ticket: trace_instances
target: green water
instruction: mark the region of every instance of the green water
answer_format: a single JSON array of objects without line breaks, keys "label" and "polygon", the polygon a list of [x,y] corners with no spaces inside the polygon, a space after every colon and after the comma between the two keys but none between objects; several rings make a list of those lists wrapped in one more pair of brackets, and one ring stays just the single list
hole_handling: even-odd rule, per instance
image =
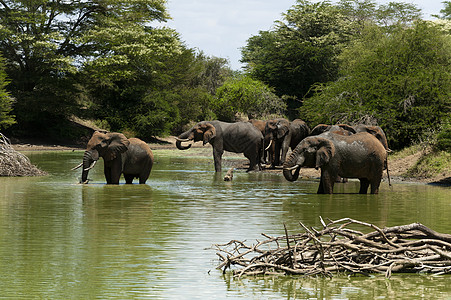
[{"label": "green water", "polygon": [[[48,172],[48,176],[32,178],[0,178],[0,298],[15,299],[219,299],[367,299],[382,298],[451,299],[451,276],[405,275],[395,274],[389,281],[378,275],[371,278],[361,277],[308,278],[290,277],[265,277],[234,279],[214,268],[218,263],[216,252],[205,248],[234,239],[251,241],[264,238],[260,234],[284,235],[283,222],[291,233],[300,231],[299,221],[309,226],[320,226],[319,217],[335,219],[347,217],[373,223],[380,227],[420,222],[439,232],[451,233],[451,188],[416,184],[396,184],[391,188],[384,182],[378,195],[359,195],[357,182],[337,185],[335,195],[316,195],[318,182],[305,180],[291,183],[278,174],[246,173],[242,170],[236,171],[232,182],[224,182],[221,175],[215,175],[210,152],[192,149],[188,151],[166,150],[154,151],[156,164],[146,185],[132,185],[106,186],[101,163],[90,174],[91,182],[87,185],[78,185],[80,172],[69,170],[81,161],[82,152],[49,152],[27,153],[33,162]],[[238,158],[231,156],[224,163],[226,169],[229,161]]]}]

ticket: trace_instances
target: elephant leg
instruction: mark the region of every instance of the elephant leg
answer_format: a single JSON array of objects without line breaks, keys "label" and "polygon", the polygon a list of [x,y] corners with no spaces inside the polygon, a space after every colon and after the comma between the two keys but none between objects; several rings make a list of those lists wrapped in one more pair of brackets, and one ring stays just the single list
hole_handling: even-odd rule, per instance
[{"label": "elephant leg", "polygon": [[120,177],[122,172],[122,168],[121,164],[116,163],[111,166],[111,184],[119,184]]},{"label": "elephant leg", "polygon": [[139,184],[145,184],[150,175],[151,170],[150,169],[145,171],[144,171],[139,174]]},{"label": "elephant leg", "polygon": [[280,163],[282,166],[284,162],[285,162],[289,147],[291,141],[291,137],[287,136],[286,136],[282,144],[281,151],[281,159]]},{"label": "elephant leg", "polygon": [[258,156],[259,158],[258,152],[256,153],[248,154],[250,153],[244,153],[244,156],[249,159],[250,163],[249,162],[249,167],[247,170],[247,172],[254,171],[254,170],[259,171],[261,170]]},{"label": "elephant leg", "polygon": [[127,185],[128,184],[132,184],[133,182],[134,177],[135,179],[135,175],[129,174],[125,174],[124,172],[124,177]]},{"label": "elephant leg", "polygon": [[320,179],[319,188],[318,186],[317,194],[324,194],[324,188],[323,181],[324,180]]},{"label": "elephant leg", "polygon": [[215,169],[216,172],[221,172],[222,170],[222,156],[224,151],[221,149],[216,149],[214,146],[213,150],[213,154]]},{"label": "elephant leg", "polygon": [[[333,186],[334,188],[335,179],[337,175],[335,174],[330,174],[332,173],[328,170],[324,170],[322,168],[321,172],[321,175],[320,186],[318,190],[318,193],[329,194],[333,194]],[[320,188],[322,188],[322,191],[320,191]],[[322,187],[321,185],[322,183]]]},{"label": "elephant leg", "polygon": [[112,184],[111,169],[110,167],[105,167],[104,170],[104,174],[106,181],[107,184]]},{"label": "elephant leg", "polygon": [[273,141],[274,146],[274,150],[272,154],[271,167],[273,169],[274,169],[281,164],[280,163],[281,147],[280,142]]},{"label": "elephant leg", "polygon": [[370,184],[370,181],[366,178],[359,178],[360,182],[360,187],[359,194],[367,194],[368,188]]},{"label": "elephant leg", "polygon": [[372,180],[371,183],[371,194],[378,194],[379,190],[379,186],[380,186],[381,179],[375,179],[377,180]]}]

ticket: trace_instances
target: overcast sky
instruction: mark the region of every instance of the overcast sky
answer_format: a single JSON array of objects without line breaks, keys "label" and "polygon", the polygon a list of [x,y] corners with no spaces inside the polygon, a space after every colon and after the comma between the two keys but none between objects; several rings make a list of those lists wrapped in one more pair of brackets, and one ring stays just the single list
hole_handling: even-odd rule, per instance
[{"label": "overcast sky", "polygon": [[[256,34],[261,30],[269,30],[275,21],[281,19],[281,14],[287,11],[297,1],[293,0],[174,0],[168,0],[168,10],[172,18],[165,26],[175,29],[179,34],[188,47],[202,50],[206,55],[227,58],[230,62],[231,67],[238,71],[241,67],[239,61],[241,57],[240,48],[246,45],[247,39]],[[440,10],[444,8],[443,0],[405,0],[400,2],[412,3],[422,9],[424,19],[433,19],[430,14],[439,14]],[[376,0],[382,4],[390,1]]]}]

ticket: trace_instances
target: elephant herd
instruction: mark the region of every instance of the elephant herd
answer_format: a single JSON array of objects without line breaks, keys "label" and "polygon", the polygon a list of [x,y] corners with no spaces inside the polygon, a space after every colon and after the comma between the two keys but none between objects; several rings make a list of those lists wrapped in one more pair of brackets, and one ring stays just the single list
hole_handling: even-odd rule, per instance
[{"label": "elephant herd", "polygon": [[[192,142],[202,141],[204,146],[207,142],[212,145],[215,171],[222,172],[222,156],[225,151],[243,154],[249,161],[248,171],[257,171],[262,169],[262,163],[273,168],[282,166],[284,177],[291,182],[297,180],[302,167],[321,169],[320,183],[317,194],[332,194],[334,184],[337,178],[356,178],[360,180],[360,194],[366,194],[369,187],[372,194],[378,193],[383,172],[387,167],[387,152],[390,151],[384,131],[378,126],[359,125],[353,126],[344,124],[334,125],[320,124],[311,130],[305,122],[300,119],[290,121],[280,118],[266,121],[256,120],[231,123],[219,121],[202,121],[176,137],[176,147],[180,150],[190,149]],[[96,131],[89,141],[81,164],[73,169],[82,168],[81,183],[88,183],[87,174],[101,156],[104,160],[104,174],[108,184],[118,184],[122,173],[127,184],[131,184],[134,178],[138,178],[140,184],[144,184],[150,175],[154,160],[150,147],[144,142],[136,138],[127,139],[122,133],[104,132]],[[181,143],[191,143],[185,146]],[[293,150],[288,156],[289,149]]]}]

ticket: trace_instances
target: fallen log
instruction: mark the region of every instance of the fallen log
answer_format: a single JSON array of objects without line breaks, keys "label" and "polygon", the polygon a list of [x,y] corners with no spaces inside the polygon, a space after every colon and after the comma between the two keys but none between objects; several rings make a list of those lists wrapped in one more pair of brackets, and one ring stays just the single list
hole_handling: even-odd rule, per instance
[{"label": "fallen log", "polygon": [[[221,262],[217,267],[225,272],[235,266],[232,271],[234,276],[274,274],[310,276],[314,275],[331,276],[336,273],[357,274],[383,273],[388,278],[394,273],[418,273],[423,272],[437,275],[451,273],[451,235],[439,233],[419,223],[415,223],[399,226],[380,228],[372,224],[348,218],[340,219],[335,221],[329,220],[327,224],[320,218],[323,228],[318,230],[306,226],[300,222],[303,232],[295,235],[289,235],[285,226],[285,236],[273,237],[262,234],[266,239],[250,246],[242,241],[233,240],[225,244],[216,244],[211,247],[216,250]],[[354,227],[362,227],[370,232],[366,233]]]}]

